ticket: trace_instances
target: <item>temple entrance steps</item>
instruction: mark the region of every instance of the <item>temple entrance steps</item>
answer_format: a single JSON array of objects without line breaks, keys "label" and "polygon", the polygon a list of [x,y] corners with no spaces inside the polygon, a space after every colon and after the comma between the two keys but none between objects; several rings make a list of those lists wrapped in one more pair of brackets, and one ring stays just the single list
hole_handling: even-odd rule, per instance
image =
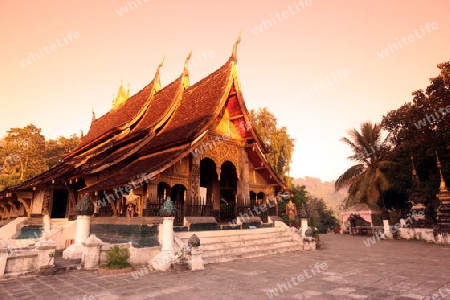
[{"label": "temple entrance steps", "polygon": [[67,218],[52,218],[51,220],[50,218],[51,225],[52,227],[57,228],[62,228],[66,226],[72,222]]},{"label": "temple entrance steps", "polygon": [[205,263],[218,263],[230,261],[238,259],[259,257],[269,255],[302,250],[303,246],[298,240],[294,240],[292,236],[288,231],[286,227],[272,227],[268,228],[249,229],[239,230],[225,230],[176,232],[176,236],[187,246],[188,240],[194,233],[198,236],[201,244],[199,248],[204,251],[202,257]]}]

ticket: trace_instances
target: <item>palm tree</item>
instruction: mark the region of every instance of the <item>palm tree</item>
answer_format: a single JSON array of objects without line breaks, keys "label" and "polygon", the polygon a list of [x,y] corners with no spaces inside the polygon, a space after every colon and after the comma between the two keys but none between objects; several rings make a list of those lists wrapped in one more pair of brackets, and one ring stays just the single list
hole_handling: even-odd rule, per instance
[{"label": "palm tree", "polygon": [[389,183],[384,171],[394,163],[390,161],[383,160],[382,151],[385,147],[385,141],[381,142],[381,126],[378,124],[373,124],[370,122],[361,123],[360,132],[353,128],[347,132],[351,139],[344,137],[340,140],[351,147],[354,154],[347,158],[358,163],[351,167],[338,178],[335,183],[335,190],[337,191],[347,186],[349,194],[346,205],[350,202],[357,203],[359,202],[371,204],[377,203],[377,199],[381,199],[380,208],[385,211],[382,193],[388,189]]}]

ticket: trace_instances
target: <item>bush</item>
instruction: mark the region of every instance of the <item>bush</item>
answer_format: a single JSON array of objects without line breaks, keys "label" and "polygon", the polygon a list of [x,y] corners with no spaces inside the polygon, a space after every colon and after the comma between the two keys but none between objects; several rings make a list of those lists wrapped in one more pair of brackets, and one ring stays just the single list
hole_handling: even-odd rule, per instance
[{"label": "bush", "polygon": [[106,253],[106,264],[102,267],[109,269],[122,269],[128,267],[132,266],[131,265],[128,261],[130,257],[130,253],[128,248],[122,247],[116,245],[107,250]]}]

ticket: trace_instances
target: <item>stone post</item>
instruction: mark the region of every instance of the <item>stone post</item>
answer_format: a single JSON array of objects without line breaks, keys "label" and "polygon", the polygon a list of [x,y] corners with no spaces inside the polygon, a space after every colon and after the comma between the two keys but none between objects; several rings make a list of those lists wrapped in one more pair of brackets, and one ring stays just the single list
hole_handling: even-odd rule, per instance
[{"label": "stone post", "polygon": [[91,217],[87,215],[78,215],[77,218],[76,231],[76,235],[75,244],[81,244],[85,239],[89,237],[90,231],[90,219]]},{"label": "stone post", "polygon": [[384,236],[387,240],[388,239],[392,238],[392,236],[389,224],[389,220],[385,219],[383,220],[384,232]]},{"label": "stone post", "polygon": [[204,261],[202,258],[203,250],[198,249],[196,248],[192,248],[191,253],[191,259],[188,263],[189,266],[192,271],[199,270],[204,270]]},{"label": "stone post", "polygon": [[160,231],[160,235],[162,234],[162,247],[161,252],[154,257],[150,262],[150,266],[154,269],[160,271],[167,271],[171,267],[171,263],[175,260],[174,251],[174,239],[173,224],[175,217],[163,217],[162,233]]},{"label": "stone post", "polygon": [[6,241],[2,240],[0,240],[0,277],[2,277],[4,275],[7,261],[8,259],[9,254],[8,253],[8,244]]},{"label": "stone post", "polygon": [[163,220],[163,237],[162,242],[163,240],[162,247],[162,251],[168,251],[173,252],[174,250],[174,238],[173,225],[175,217],[164,217]]},{"label": "stone post", "polygon": [[305,237],[305,233],[308,227],[308,218],[301,218],[301,229],[302,237]]},{"label": "stone post", "polygon": [[75,242],[63,251],[63,258],[68,259],[78,259],[82,258],[83,251],[83,247],[82,242],[86,240],[89,236],[90,230],[90,215],[77,215],[76,232],[76,237]]},{"label": "stone post", "polygon": [[46,266],[51,266],[53,265],[54,257],[50,258],[49,255],[50,253],[55,251],[56,249],[56,244],[53,240],[49,239],[50,240],[44,240],[38,241],[35,245],[35,249],[36,249],[38,253],[36,265],[36,268],[38,268]]},{"label": "stone post", "polygon": [[81,261],[84,266],[85,271],[86,270],[93,270],[98,269],[100,256],[100,246],[102,245],[102,241],[93,234],[92,234],[81,244],[84,246],[82,255],[82,259]]},{"label": "stone post", "polygon": [[173,203],[169,197],[167,197],[159,213],[163,218],[163,223],[160,229],[162,228],[162,232],[159,232],[160,239],[158,240],[162,241],[162,247],[161,252],[154,257],[150,262],[152,268],[159,271],[166,271],[170,268],[171,264],[175,259],[174,250],[174,238],[173,225],[175,217],[176,209]]}]

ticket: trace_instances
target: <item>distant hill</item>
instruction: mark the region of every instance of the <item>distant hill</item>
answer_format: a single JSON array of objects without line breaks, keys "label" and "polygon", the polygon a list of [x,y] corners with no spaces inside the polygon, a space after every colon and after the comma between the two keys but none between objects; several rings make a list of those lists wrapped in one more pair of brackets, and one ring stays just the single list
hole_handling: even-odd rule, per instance
[{"label": "distant hill", "polygon": [[293,185],[305,185],[308,193],[318,198],[322,198],[325,202],[327,206],[335,211],[336,216],[340,216],[339,208],[343,200],[347,195],[346,188],[336,192],[334,186],[335,181],[327,182],[329,181],[322,182],[320,178],[309,177],[307,176],[303,178],[298,178],[293,180]]}]

